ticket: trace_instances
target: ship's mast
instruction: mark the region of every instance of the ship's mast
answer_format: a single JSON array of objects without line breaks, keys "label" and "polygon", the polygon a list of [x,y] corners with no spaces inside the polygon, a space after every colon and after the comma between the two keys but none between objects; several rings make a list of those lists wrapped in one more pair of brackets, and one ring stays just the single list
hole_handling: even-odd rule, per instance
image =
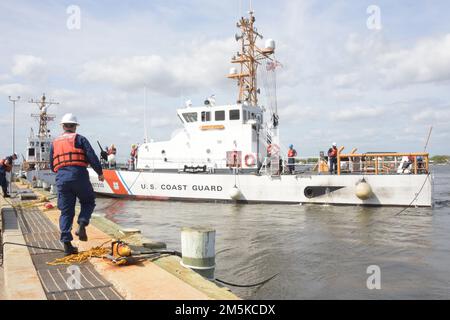
[{"label": "ship's mast", "polygon": [[46,98],[44,93],[40,100],[35,100],[31,99],[28,103],[33,103],[37,105],[39,107],[40,113],[38,114],[32,114],[31,116],[34,118],[38,118],[39,120],[39,129],[38,136],[41,138],[45,138],[49,137],[49,131],[47,126],[48,122],[52,121],[55,119],[55,115],[49,114],[47,114],[47,111],[50,105],[58,105],[59,103],[60,102],[46,101]]},{"label": "ship's mast", "polygon": [[256,44],[257,38],[262,39],[263,37],[254,26],[255,18],[251,10],[248,18],[242,17],[236,27],[240,29],[241,34],[235,34],[236,41],[241,41],[241,47],[239,52],[232,59],[232,63],[240,64],[240,71],[238,74],[237,70],[232,70],[228,76],[229,78],[238,80],[239,93],[238,98],[238,104],[246,101],[253,106],[257,106],[258,100],[258,95],[259,91],[257,87],[257,69],[261,60],[273,60],[274,46],[268,46],[264,49],[260,49]]}]

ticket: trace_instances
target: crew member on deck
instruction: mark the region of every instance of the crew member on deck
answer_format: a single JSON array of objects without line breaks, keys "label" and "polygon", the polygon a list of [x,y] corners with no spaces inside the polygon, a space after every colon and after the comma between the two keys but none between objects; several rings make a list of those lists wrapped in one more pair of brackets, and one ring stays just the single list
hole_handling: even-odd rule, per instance
[{"label": "crew member on deck", "polygon": [[63,116],[61,123],[64,133],[53,141],[50,151],[50,166],[52,171],[56,172],[56,183],[58,191],[58,207],[61,211],[61,215],[59,220],[61,236],[60,240],[64,243],[64,250],[66,255],[74,254],[78,252],[77,248],[72,246],[71,242],[73,239],[71,232],[75,213],[75,207],[76,199],[79,199],[81,210],[77,221],[79,226],[75,233],[81,241],[87,241],[86,225],[88,226],[93,211],[95,207],[95,195],[89,177],[87,166],[90,165],[98,175],[99,181],[104,181],[102,169],[100,162],[89,142],[86,138],[76,133],[76,129],[79,124],[76,117],[70,113]]},{"label": "crew member on deck", "polygon": [[107,151],[108,156],[108,160],[109,168],[115,168],[116,166],[116,158],[117,150],[114,144],[111,144]]},{"label": "crew member on deck", "polygon": [[8,192],[8,185],[6,177],[6,173],[12,171],[13,165],[13,161],[17,159],[17,155],[15,152],[13,155],[9,156],[4,159],[0,160],[0,184],[2,188],[4,198],[10,197],[9,193]]},{"label": "crew member on deck", "polygon": [[332,145],[332,147],[328,150],[329,166],[329,172],[330,174],[337,173],[337,152],[338,154],[337,145],[335,141]]},{"label": "crew member on deck", "polygon": [[130,170],[135,170],[137,157],[138,155],[138,146],[136,144],[132,144],[131,148],[130,157]]},{"label": "crew member on deck", "polygon": [[288,162],[288,168],[289,174],[291,174],[295,172],[295,158],[297,155],[297,151],[294,149],[292,143],[289,147],[288,154],[287,152]]}]

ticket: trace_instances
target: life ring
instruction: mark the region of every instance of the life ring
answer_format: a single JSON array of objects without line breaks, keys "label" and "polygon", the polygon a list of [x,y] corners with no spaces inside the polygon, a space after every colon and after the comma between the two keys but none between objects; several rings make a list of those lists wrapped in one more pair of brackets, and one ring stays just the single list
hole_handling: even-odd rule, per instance
[{"label": "life ring", "polygon": [[245,165],[248,167],[253,167],[255,165],[256,161],[255,156],[252,154],[248,154],[244,157]]}]

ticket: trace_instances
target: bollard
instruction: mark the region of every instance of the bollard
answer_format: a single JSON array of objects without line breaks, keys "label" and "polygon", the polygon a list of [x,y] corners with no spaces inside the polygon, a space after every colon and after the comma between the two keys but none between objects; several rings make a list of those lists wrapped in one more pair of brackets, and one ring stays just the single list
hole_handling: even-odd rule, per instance
[{"label": "bollard", "polygon": [[42,181],[42,188],[47,191],[50,190],[49,182],[48,184],[46,181]]},{"label": "bollard", "polygon": [[50,188],[50,190],[51,194],[56,195],[57,195],[57,187],[56,189],[55,185],[51,185]]},{"label": "bollard", "polygon": [[215,263],[215,236],[216,232],[214,229],[207,227],[183,227],[181,231],[181,238],[182,256],[181,265],[191,269],[206,278],[212,280],[214,279]]}]

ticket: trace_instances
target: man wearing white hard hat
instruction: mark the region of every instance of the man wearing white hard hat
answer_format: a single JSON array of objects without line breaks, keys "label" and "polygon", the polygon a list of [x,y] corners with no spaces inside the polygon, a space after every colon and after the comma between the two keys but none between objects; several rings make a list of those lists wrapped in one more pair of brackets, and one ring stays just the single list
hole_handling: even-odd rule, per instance
[{"label": "man wearing white hard hat", "polygon": [[3,193],[3,195],[5,198],[10,196],[8,192],[7,185],[8,185],[6,177],[6,173],[12,171],[13,165],[14,160],[17,160],[17,155],[15,152],[13,155],[9,156],[4,159],[0,159],[0,185],[2,189]]},{"label": "man wearing white hard hat", "polygon": [[332,147],[328,150],[329,168],[329,172],[330,174],[337,173],[337,152],[338,154],[337,146],[336,142],[333,142]]},{"label": "man wearing white hard hat", "polygon": [[58,207],[61,211],[61,216],[59,221],[61,236],[60,240],[64,243],[64,250],[66,255],[75,254],[78,252],[77,248],[72,246],[73,237],[71,233],[75,211],[75,207],[76,199],[79,199],[81,210],[77,221],[79,226],[75,233],[81,241],[87,241],[86,228],[89,224],[92,213],[95,207],[95,195],[89,177],[87,166],[90,165],[98,175],[100,181],[104,181],[102,169],[100,162],[89,142],[85,137],[76,133],[76,129],[79,124],[76,117],[73,114],[69,113],[63,116],[61,123],[64,132],[53,141],[50,151],[50,167],[56,174],[56,183],[58,191]]}]

